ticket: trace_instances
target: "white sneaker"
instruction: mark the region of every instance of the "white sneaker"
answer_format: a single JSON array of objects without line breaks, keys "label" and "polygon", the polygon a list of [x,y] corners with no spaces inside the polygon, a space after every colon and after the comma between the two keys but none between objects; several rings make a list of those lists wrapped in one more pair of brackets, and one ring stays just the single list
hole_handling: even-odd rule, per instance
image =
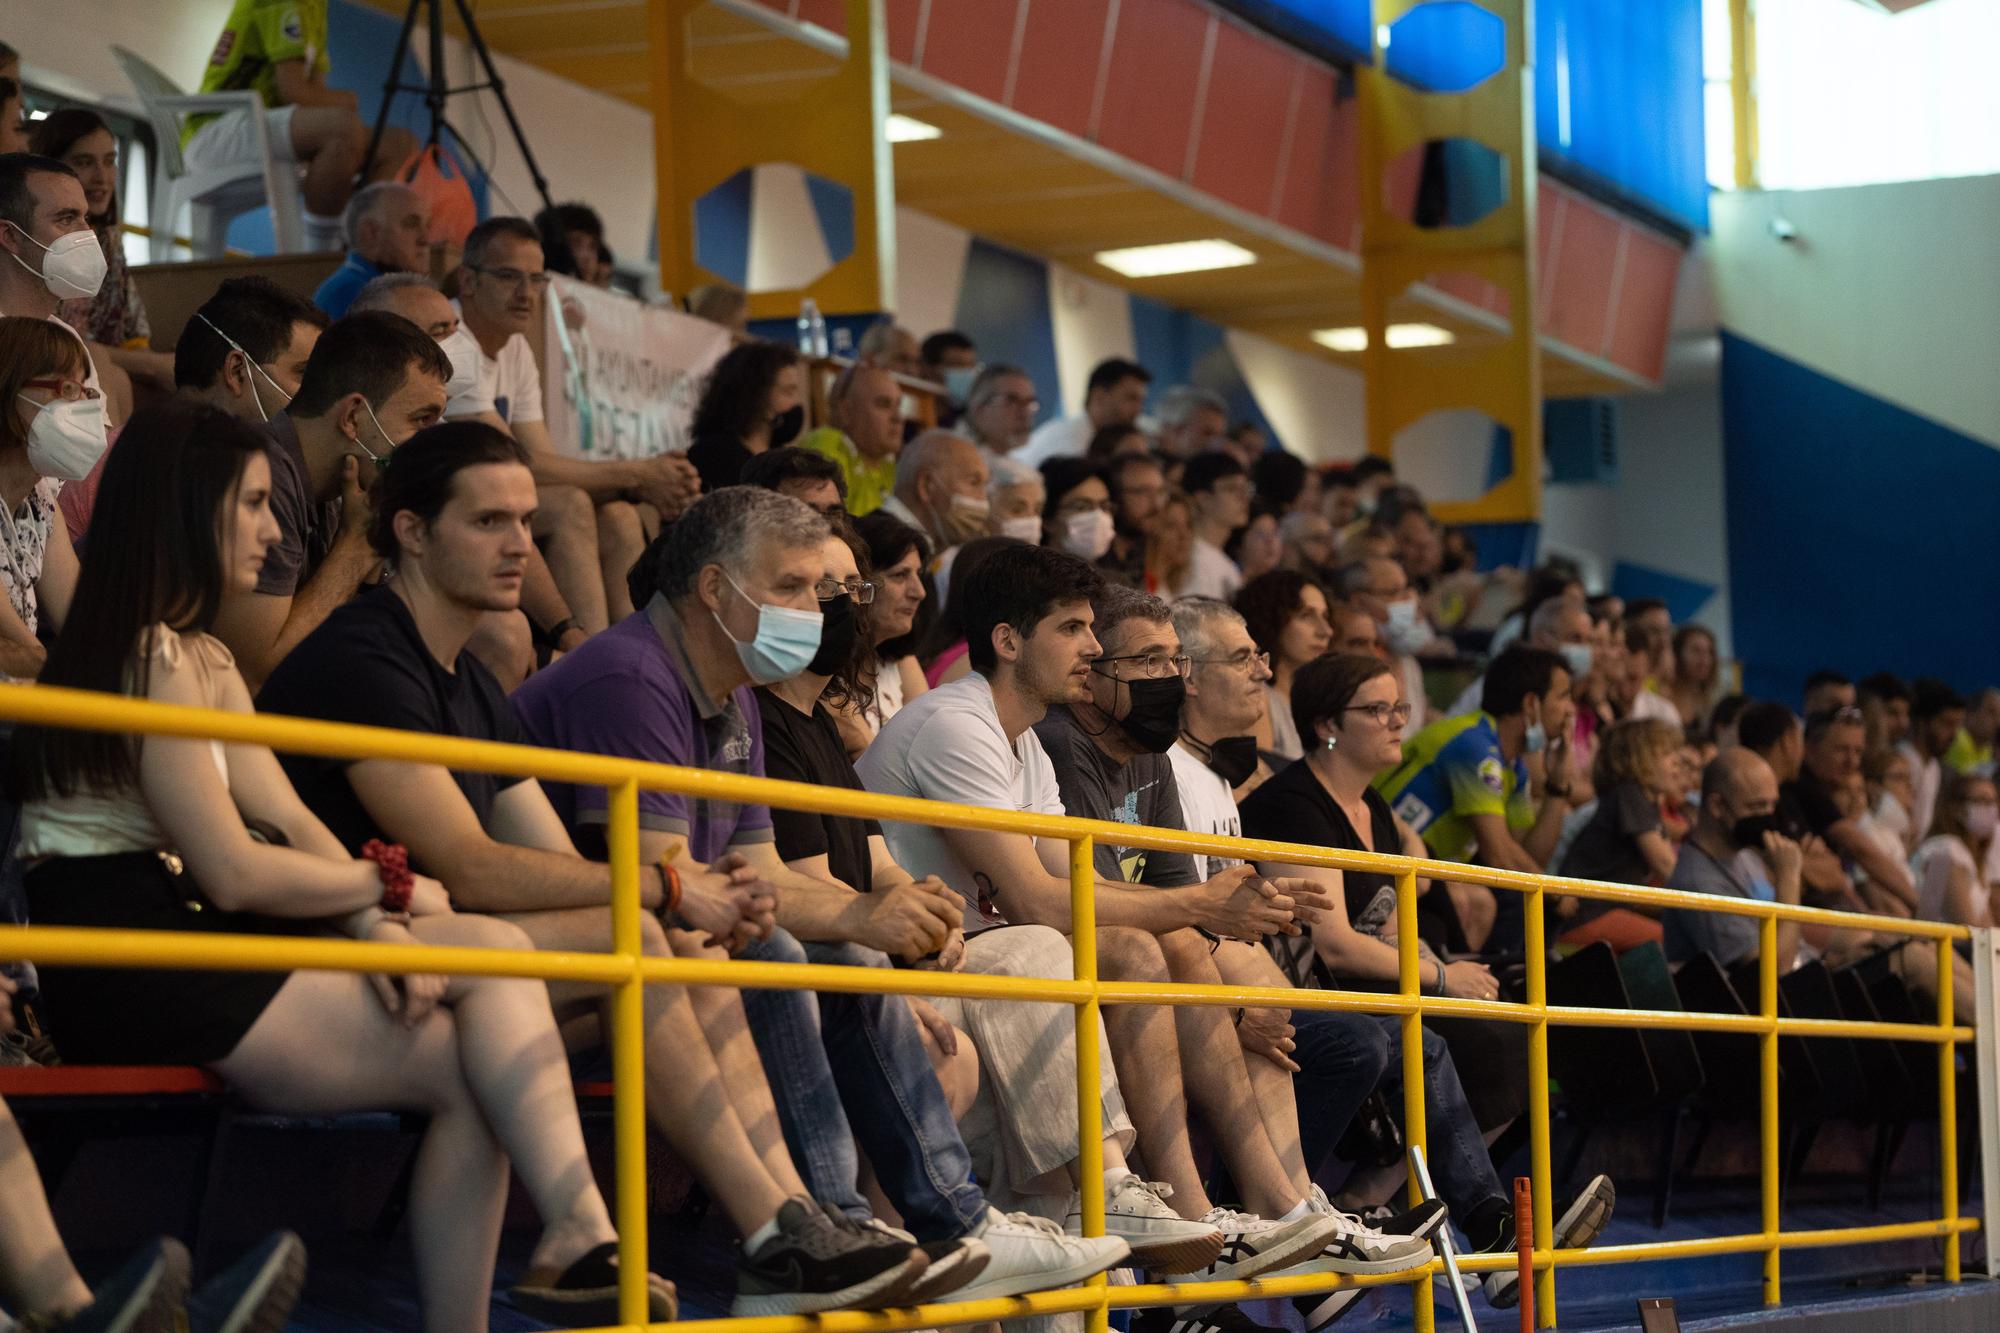
[{"label": "white sneaker", "polygon": [[[1184,1220],[1162,1201],[1173,1193],[1171,1187],[1163,1182],[1147,1182],[1129,1174],[1122,1178],[1105,1200],[1105,1234],[1125,1240],[1130,1245],[1132,1265],[1164,1274],[1184,1273],[1213,1263],[1225,1243],[1221,1229],[1209,1223]],[[1074,1195],[1066,1217],[1066,1231],[1073,1236],[1081,1235],[1081,1195]]]},{"label": "white sneaker", "polygon": [[982,1276],[950,1293],[954,1301],[989,1299],[1070,1286],[1125,1262],[1131,1250],[1126,1242],[1118,1237],[1086,1238],[1069,1236],[1054,1222],[1025,1213],[1002,1214],[990,1207],[985,1221],[974,1234],[991,1255]]},{"label": "white sneaker", "polygon": [[1402,1271],[1428,1263],[1434,1255],[1429,1240],[1412,1236],[1386,1234],[1329,1205],[1329,1211],[1310,1214],[1334,1223],[1335,1230],[1318,1253],[1281,1271],[1283,1276],[1300,1276],[1329,1273],[1364,1275]]},{"label": "white sneaker", "polygon": [[902,1291],[884,1294],[886,1304],[913,1305],[937,1301],[967,1285],[981,1274],[991,1261],[987,1246],[974,1236],[919,1243],[912,1233],[872,1216],[856,1225],[864,1231],[920,1248],[929,1260],[928,1266],[907,1283]]},{"label": "white sneaker", "polygon": [[1321,1252],[1341,1228],[1335,1218],[1312,1213],[1288,1223],[1275,1221],[1217,1206],[1201,1220],[1222,1230],[1225,1242],[1216,1261],[1172,1280],[1195,1282],[1245,1279],[1296,1264]]}]

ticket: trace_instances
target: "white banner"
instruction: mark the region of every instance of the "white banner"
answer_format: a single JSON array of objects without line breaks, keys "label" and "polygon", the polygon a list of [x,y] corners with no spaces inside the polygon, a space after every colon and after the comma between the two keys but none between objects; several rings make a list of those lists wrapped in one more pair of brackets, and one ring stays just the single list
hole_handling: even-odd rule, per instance
[{"label": "white banner", "polygon": [[690,423],[706,376],[730,346],[729,333],[722,326],[667,308],[646,305],[628,296],[556,276],[545,299],[542,356],[546,423],[558,452],[582,459],[644,458],[688,448]]}]

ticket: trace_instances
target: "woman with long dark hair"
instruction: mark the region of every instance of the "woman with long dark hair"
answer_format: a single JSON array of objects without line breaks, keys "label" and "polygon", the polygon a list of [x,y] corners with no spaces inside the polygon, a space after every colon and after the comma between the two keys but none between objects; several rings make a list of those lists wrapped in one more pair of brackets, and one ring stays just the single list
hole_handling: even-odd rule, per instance
[{"label": "woman with long dark hair", "polygon": [[1267,716],[1258,733],[1259,747],[1296,761],[1305,753],[1292,719],[1291,686],[1296,671],[1328,650],[1332,635],[1328,601],[1323,589],[1309,577],[1294,570],[1272,570],[1248,581],[1232,601],[1260,651],[1269,654],[1272,678],[1266,685]]},{"label": "woman with long dark hair", "polygon": [[752,457],[794,442],[803,431],[806,416],[804,370],[794,349],[768,341],[750,341],[737,345],[714,366],[691,425],[692,442],[687,457],[700,474],[704,494],[739,482],[743,465]]},{"label": "woman with long dark hair", "polygon": [[[425,1329],[483,1331],[511,1159],[546,1223],[514,1300],[541,1318],[585,1326],[616,1321],[614,1230],[587,1163],[560,1039],[542,983],[503,978],[46,967],[41,976],[53,1028],[65,1056],[86,1063],[202,1063],[255,1106],[287,1114],[323,1115],[388,1105],[429,1115],[412,1188],[412,1220]],[[402,849],[373,844],[356,860],[300,800],[271,751],[260,745],[23,727],[12,745],[12,782],[23,803],[21,846],[31,918],[38,924],[298,936],[338,933],[382,943],[529,948],[523,932],[498,920],[455,914],[441,884],[409,872]],[[50,684],[249,714],[251,698],[227,648],[209,632],[225,592],[250,590],[279,529],[271,513],[267,438],[220,410],[178,399],[136,415],[104,473],[94,525],[101,534],[80,574],[72,616],[42,672]],[[672,1288],[653,1278],[652,1318],[673,1317]]]}]

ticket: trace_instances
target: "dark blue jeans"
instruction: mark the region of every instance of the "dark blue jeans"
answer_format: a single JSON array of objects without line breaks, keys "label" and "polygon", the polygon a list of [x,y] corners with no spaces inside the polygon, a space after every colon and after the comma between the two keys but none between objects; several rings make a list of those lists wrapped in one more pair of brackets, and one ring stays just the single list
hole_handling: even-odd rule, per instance
[{"label": "dark blue jeans", "polygon": [[[910,1231],[925,1240],[963,1236],[984,1216],[988,1202],[972,1177],[970,1158],[924,1048],[913,1016],[902,996],[746,989],[742,992],[748,1021],[769,1081],[793,1160],[816,1198],[858,1219],[871,1212],[857,1190],[857,1142]],[[888,967],[888,959],[874,951],[848,943],[802,943],[778,930],[767,940],[754,943],[741,955],[755,960]]]},{"label": "dark blue jeans", "polygon": [[1294,1008],[1290,1017],[1295,1030],[1293,1058],[1300,1067],[1293,1080],[1304,1162],[1309,1173],[1317,1174],[1366,1097],[1379,1083],[1388,1060],[1389,1043],[1372,1016]]},{"label": "dark blue jeans", "polygon": [[[1446,1041],[1428,1026],[1423,1031],[1427,1143],[1426,1157],[1433,1183],[1455,1219],[1469,1219],[1481,1206],[1496,1202],[1506,1207],[1508,1198],[1481,1135],[1480,1127],[1467,1099]],[[1387,1058],[1380,1086],[1400,1114],[1403,1083],[1401,1017],[1376,1015],[1373,1020],[1386,1037]]]}]

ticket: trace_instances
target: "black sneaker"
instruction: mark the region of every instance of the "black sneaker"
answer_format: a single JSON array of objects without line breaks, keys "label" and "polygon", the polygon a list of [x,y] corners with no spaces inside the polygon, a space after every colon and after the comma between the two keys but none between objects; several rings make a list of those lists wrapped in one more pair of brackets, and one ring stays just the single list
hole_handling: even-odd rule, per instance
[{"label": "black sneaker", "polygon": [[[1591,1180],[1555,1221],[1552,1237],[1554,1249],[1584,1248],[1592,1243],[1607,1225],[1615,1206],[1615,1188],[1607,1176],[1600,1174]],[[1487,1273],[1483,1285],[1487,1301],[1496,1308],[1513,1308],[1519,1301],[1519,1276],[1517,1267]],[[1513,1221],[1510,1214],[1503,1225],[1500,1239],[1480,1253],[1512,1252],[1517,1248]]]},{"label": "black sneaker", "polygon": [[[1370,1227],[1384,1233],[1429,1241],[1448,1219],[1448,1210],[1440,1200],[1427,1200],[1405,1210],[1397,1211],[1385,1204],[1371,1207],[1357,1215]],[[1292,1304],[1303,1320],[1305,1333],[1317,1333],[1342,1317],[1362,1296],[1364,1288],[1349,1286],[1318,1294],[1292,1298]]]},{"label": "black sneaker", "polygon": [[731,1312],[736,1317],[814,1313],[844,1307],[868,1307],[880,1305],[884,1296],[905,1289],[928,1265],[923,1251],[901,1240],[836,1224],[815,1200],[797,1195],[784,1203],[777,1216],[777,1233],[743,1256]]},{"label": "black sneaker", "polygon": [[46,1327],[53,1333],[181,1333],[190,1278],[190,1259],[184,1246],[170,1238],[159,1238],[141,1249],[94,1292],[92,1303],[68,1318],[37,1324],[31,1317],[27,1327]]},{"label": "black sneaker", "polygon": [[288,1231],[278,1231],[201,1287],[188,1304],[189,1326],[195,1333],[282,1333],[287,1318],[302,1292],[307,1270],[306,1250],[300,1238]]},{"label": "black sneaker", "polygon": [[1175,1307],[1157,1307],[1134,1312],[1133,1333],[1284,1333],[1283,1329],[1274,1329],[1257,1323],[1234,1304]]}]

